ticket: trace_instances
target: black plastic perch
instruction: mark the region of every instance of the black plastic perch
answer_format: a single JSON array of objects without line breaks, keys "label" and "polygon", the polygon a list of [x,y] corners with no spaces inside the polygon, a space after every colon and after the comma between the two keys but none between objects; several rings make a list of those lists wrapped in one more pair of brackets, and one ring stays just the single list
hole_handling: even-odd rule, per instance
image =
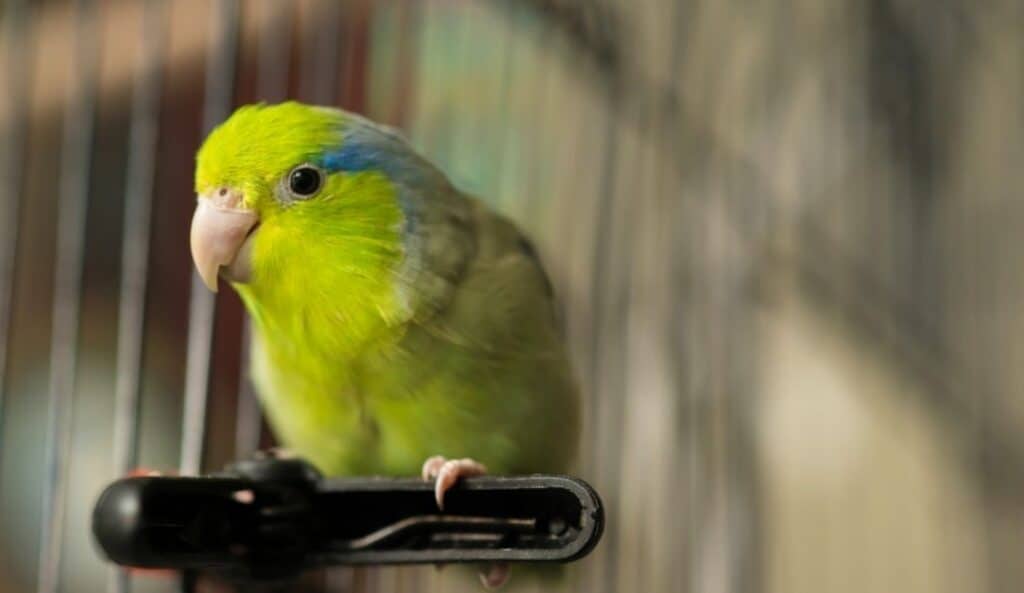
[{"label": "black plastic perch", "polygon": [[255,459],[237,463],[221,473],[205,477],[130,477],[112,483],[101,495],[93,511],[93,533],[111,562],[130,567],[213,571],[232,580],[278,580],[291,578],[305,570],[324,566],[362,564],[509,562],[569,562],[587,555],[599,541],[603,526],[603,508],[597,493],[583,480],[562,476],[482,477],[465,479],[446,494],[444,512],[438,511],[430,482],[417,479],[358,478],[325,480],[309,463],[293,459]]}]

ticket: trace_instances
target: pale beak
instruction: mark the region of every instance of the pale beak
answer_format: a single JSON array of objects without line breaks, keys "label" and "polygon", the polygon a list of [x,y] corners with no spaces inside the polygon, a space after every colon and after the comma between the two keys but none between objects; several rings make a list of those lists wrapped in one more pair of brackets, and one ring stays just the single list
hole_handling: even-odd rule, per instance
[{"label": "pale beak", "polygon": [[213,291],[217,292],[217,279],[219,272],[231,281],[248,282],[250,274],[251,233],[259,221],[258,214],[244,206],[241,193],[227,188],[221,188],[200,196],[192,221],[190,239],[192,256],[199,274],[205,284]]}]

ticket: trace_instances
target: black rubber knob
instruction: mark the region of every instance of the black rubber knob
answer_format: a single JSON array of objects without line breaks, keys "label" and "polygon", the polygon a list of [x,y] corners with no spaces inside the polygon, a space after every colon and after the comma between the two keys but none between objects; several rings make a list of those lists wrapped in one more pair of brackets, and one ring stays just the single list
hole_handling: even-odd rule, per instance
[{"label": "black rubber knob", "polygon": [[116,481],[104,490],[94,508],[92,520],[93,533],[100,547],[109,559],[119,564],[138,567],[162,567],[179,568],[223,565],[236,561],[246,543],[251,540],[250,527],[256,523],[255,511],[247,501],[252,497],[251,482],[230,478],[161,478],[138,477]]}]

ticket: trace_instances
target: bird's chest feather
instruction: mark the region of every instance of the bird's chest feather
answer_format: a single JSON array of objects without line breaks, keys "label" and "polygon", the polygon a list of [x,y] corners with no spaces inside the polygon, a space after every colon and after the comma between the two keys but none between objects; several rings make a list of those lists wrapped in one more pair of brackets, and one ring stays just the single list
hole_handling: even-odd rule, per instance
[{"label": "bird's chest feather", "polygon": [[379,344],[356,357],[322,358],[318,356],[294,356],[297,351],[314,352],[317,348],[286,346],[257,330],[253,345],[253,372],[257,390],[275,433],[285,446],[311,461],[329,475],[377,474],[414,476],[425,458],[431,455],[462,456],[473,454],[487,458],[488,451],[507,450],[512,444],[500,430],[507,417],[491,398],[500,395],[500,371],[482,368],[478,359],[447,348],[423,348],[414,334],[389,345]]},{"label": "bird's chest feather", "polygon": [[327,473],[377,473],[379,462],[374,458],[380,439],[380,420],[374,412],[373,399],[381,395],[368,387],[364,371],[365,360],[379,352],[393,347],[398,332],[380,331],[375,339],[357,342],[347,334],[342,320],[296,310],[285,319],[274,319],[264,315],[255,325],[252,352],[253,379],[265,411],[278,437],[285,446],[308,458]]}]

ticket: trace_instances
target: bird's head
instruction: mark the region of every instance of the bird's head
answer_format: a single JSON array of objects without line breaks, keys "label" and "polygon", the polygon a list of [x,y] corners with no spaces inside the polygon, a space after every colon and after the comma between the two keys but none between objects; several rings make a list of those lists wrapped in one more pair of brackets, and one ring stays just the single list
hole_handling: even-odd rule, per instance
[{"label": "bird's head", "polygon": [[[325,345],[344,338],[350,345],[378,334],[381,326],[394,327],[443,301],[474,243],[467,223],[467,206],[442,173],[414,151],[395,131],[343,110],[289,103],[243,106],[210,134],[197,154],[195,188],[198,198],[191,231],[191,251],[199,274],[210,289],[217,290],[218,275],[234,286],[257,321],[279,334],[304,335],[320,333]],[[342,333],[335,330],[339,321],[347,330]]]},{"label": "bird's head", "polygon": [[195,185],[198,201],[191,227],[191,246],[194,262],[205,284],[216,292],[218,274],[237,285],[284,279],[273,277],[278,265],[291,265],[293,257],[304,258],[312,271],[327,252],[350,257],[344,258],[350,266],[385,264],[395,257],[405,219],[396,179],[414,174],[429,174],[428,168],[392,131],[341,110],[289,102],[280,104],[243,106],[209,135],[198,153]]}]

